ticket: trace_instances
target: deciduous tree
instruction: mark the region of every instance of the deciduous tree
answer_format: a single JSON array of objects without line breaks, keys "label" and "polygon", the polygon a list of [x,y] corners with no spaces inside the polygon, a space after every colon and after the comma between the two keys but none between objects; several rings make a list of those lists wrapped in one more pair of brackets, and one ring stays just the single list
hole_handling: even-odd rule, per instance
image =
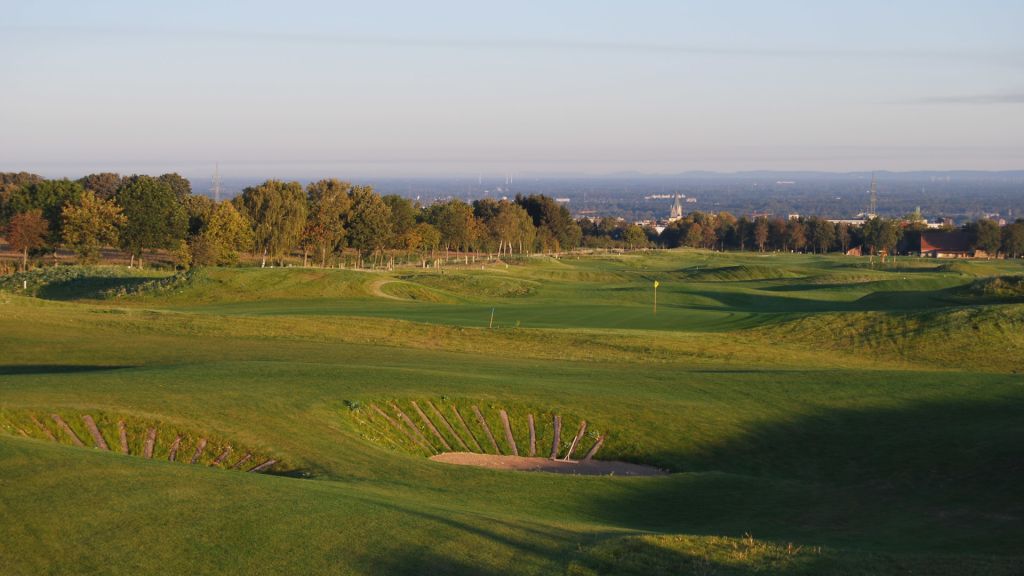
[{"label": "deciduous tree", "polygon": [[192,190],[190,181],[176,173],[167,173],[157,177],[158,180],[167,184],[173,191],[179,200],[182,201],[192,194]]},{"label": "deciduous tree", "polygon": [[78,180],[78,183],[86,190],[94,192],[97,197],[104,199],[110,199],[114,197],[122,184],[122,177],[116,173],[105,172],[90,174]]},{"label": "deciduous tree", "polygon": [[327,258],[342,248],[346,233],[345,223],[349,216],[352,204],[350,193],[352,188],[351,184],[334,179],[326,179],[307,185],[307,198],[309,210],[305,235],[311,247],[319,253],[321,268],[326,266]]},{"label": "deciduous tree", "polygon": [[969,225],[968,229],[972,236],[972,244],[974,248],[982,250],[991,256],[995,256],[1002,244],[1002,234],[999,225],[992,220],[983,218]]},{"label": "deciduous tree", "polygon": [[188,225],[188,217],[184,207],[168,182],[147,176],[132,176],[118,192],[116,199],[127,221],[120,235],[121,246],[131,254],[133,263],[146,250],[177,248],[178,242],[185,239]]},{"label": "deciduous tree", "polygon": [[261,265],[265,267],[267,258],[278,259],[283,265],[283,256],[298,245],[306,224],[307,208],[306,194],[298,182],[283,182],[276,180],[269,180],[258,186],[245,188],[242,193],[236,200],[249,219],[253,228],[255,249],[262,254],[263,259]]},{"label": "deciduous tree", "polygon": [[350,193],[352,207],[349,215],[348,230],[349,243],[360,252],[361,256],[372,254],[376,256],[381,255],[391,235],[391,229],[390,210],[378,194],[369,186],[355,186]]},{"label": "deciduous tree", "polygon": [[47,240],[51,246],[55,247],[60,243],[62,222],[61,217],[63,207],[67,204],[76,202],[82,196],[83,190],[79,183],[64,179],[35,181],[26,185],[19,186],[11,195],[8,202],[8,210],[13,214],[24,212],[35,209],[40,209],[43,217],[51,224]]},{"label": "deciduous tree", "polygon": [[5,236],[9,245],[16,251],[22,252],[22,270],[27,269],[28,251],[44,247],[46,243],[46,238],[49,231],[49,224],[42,215],[42,209],[33,209],[26,212],[15,214],[8,223]]},{"label": "deciduous tree", "polygon": [[192,260],[195,265],[218,265],[233,264],[238,261],[239,253],[251,250],[253,243],[253,232],[250,224],[243,214],[239,212],[231,202],[222,202],[217,205],[205,226],[193,241],[192,248]]},{"label": "deciduous tree", "polygon": [[1017,220],[1017,221],[1004,227],[1002,240],[1003,250],[1006,255],[1013,258],[1024,256],[1024,220]]},{"label": "deciduous tree", "polygon": [[764,252],[768,243],[769,235],[769,222],[764,216],[756,218],[753,233],[755,242],[757,245],[760,252]]},{"label": "deciduous tree", "polygon": [[122,210],[115,202],[97,197],[91,190],[83,194],[78,202],[66,205],[62,212],[64,243],[76,253],[82,263],[95,262],[98,258],[102,247],[117,244],[119,237],[119,229],[127,224],[127,218],[122,214]]},{"label": "deciduous tree", "polygon": [[648,241],[647,236],[642,227],[638,225],[634,224],[627,228],[624,234],[623,240],[630,249],[647,247]]}]

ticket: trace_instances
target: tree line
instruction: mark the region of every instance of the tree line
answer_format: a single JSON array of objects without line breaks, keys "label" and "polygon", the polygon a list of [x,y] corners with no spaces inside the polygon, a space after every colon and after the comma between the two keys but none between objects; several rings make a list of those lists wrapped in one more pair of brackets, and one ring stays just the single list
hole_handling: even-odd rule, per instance
[{"label": "tree line", "polygon": [[378,195],[371,186],[358,185],[336,179],[325,179],[308,184],[271,180],[244,189],[238,197],[220,202],[193,193],[188,180],[176,174],[123,176],[112,173],[92,174],[77,180],[61,179],[49,180],[29,173],[0,173],[0,220],[9,244],[23,254],[24,265],[31,254],[55,253],[58,248],[71,249],[82,263],[96,262],[105,247],[118,247],[129,254],[133,264],[149,252],[168,250],[178,266],[233,264],[244,254],[251,254],[262,262],[283,264],[287,257],[301,254],[304,265],[330,266],[340,264],[347,253],[357,266],[380,266],[397,253],[426,262],[442,253],[486,253],[501,256],[570,250],[581,245],[582,231],[565,206],[544,195],[518,196],[512,200],[483,199],[468,203],[453,199],[424,206],[398,195]]},{"label": "tree line", "polygon": [[[128,253],[133,264],[156,250],[168,251],[178,266],[234,264],[246,253],[266,264],[283,265],[286,258],[301,256],[304,265],[335,266],[349,261],[356,266],[383,266],[399,254],[425,264],[441,255],[482,253],[500,257],[586,248],[696,247],[712,249],[827,253],[861,246],[867,254],[913,252],[926,225],[917,212],[901,219],[874,218],[861,225],[835,223],[816,217],[787,219],[693,212],[661,230],[612,218],[575,220],[565,206],[544,195],[517,196],[513,199],[447,200],[424,206],[398,195],[379,195],[371,187],[328,178],[307,184],[270,180],[244,189],[238,197],[220,202],[192,193],[189,181],[177,174],[123,176],[112,173],[91,174],[78,180],[50,179],[23,173],[0,173],[0,224],[11,247],[21,253],[24,267],[30,255],[53,253],[60,247],[73,251],[83,263],[96,262],[104,248],[117,247]],[[1024,256],[1024,220],[1003,227],[983,218],[965,226],[974,248],[1015,257]]]},{"label": "tree line", "polygon": [[[880,254],[912,253],[919,250],[921,233],[929,229],[918,211],[901,218],[874,217],[861,223],[831,222],[821,217],[775,218],[742,216],[738,218],[727,212],[713,213],[694,212],[668,225],[657,238],[659,245],[670,248],[684,246],[726,250],[744,250],[824,253],[833,252],[845,252],[859,246],[865,254]],[[961,229],[967,234],[970,247],[994,255],[1000,252],[1009,257],[1024,257],[1024,218],[1002,227],[991,219],[980,219],[964,225]],[[956,229],[946,225],[940,231],[951,232]]]}]

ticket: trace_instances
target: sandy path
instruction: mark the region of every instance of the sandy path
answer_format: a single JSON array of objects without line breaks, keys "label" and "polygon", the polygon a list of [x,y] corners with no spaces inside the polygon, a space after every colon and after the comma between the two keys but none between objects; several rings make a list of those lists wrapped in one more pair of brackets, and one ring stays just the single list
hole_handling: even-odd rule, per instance
[{"label": "sandy path", "polygon": [[407,301],[409,300],[385,293],[381,288],[387,284],[400,282],[396,280],[385,278],[375,280],[368,285],[368,289],[372,295],[383,298],[401,301]]},{"label": "sandy path", "polygon": [[449,452],[430,457],[431,460],[450,464],[475,466],[496,469],[526,471],[537,471],[567,474],[590,475],[638,476],[654,476],[668,473],[655,467],[616,461],[561,461],[535,457],[508,456],[459,452]]}]

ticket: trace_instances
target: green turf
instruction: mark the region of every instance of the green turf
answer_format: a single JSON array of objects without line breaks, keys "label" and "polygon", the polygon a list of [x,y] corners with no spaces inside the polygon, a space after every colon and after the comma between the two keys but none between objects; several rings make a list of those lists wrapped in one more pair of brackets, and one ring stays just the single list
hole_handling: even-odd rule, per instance
[{"label": "green turf", "polygon": [[[1024,526],[1024,307],[1015,291],[1024,266],[1012,261],[942,263],[908,258],[883,266],[863,258],[712,253],[688,250],[554,260],[387,273],[305,269],[205,269],[178,278],[95,269],[42,276],[31,298],[9,286],[0,295],[0,563],[4,574],[266,573],[627,574],[1019,574]],[[481,444],[486,440],[469,407],[480,406],[501,449],[508,451],[497,410],[508,410],[519,451],[527,444],[526,413],[538,416],[539,453],[550,450],[552,415],[563,415],[563,447],[582,418],[608,439],[598,456],[655,465],[673,473],[655,478],[580,477],[495,471],[435,463],[373,413],[369,405],[396,402],[415,421],[411,403],[458,406]],[[93,414],[111,445],[117,419],[131,421],[134,443],[150,424],[187,437],[187,447],[200,435],[266,456],[309,478],[244,473],[166,462],[167,437],[152,460],[20,436],[29,415],[61,414],[91,447],[80,415]],[[659,280],[657,316],[652,309],[653,280]]]}]

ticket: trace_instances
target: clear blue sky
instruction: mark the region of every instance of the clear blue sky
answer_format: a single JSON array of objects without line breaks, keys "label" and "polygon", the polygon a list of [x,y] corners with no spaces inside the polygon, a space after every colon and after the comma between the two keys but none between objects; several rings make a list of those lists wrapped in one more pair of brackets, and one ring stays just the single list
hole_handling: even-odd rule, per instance
[{"label": "clear blue sky", "polygon": [[0,170],[29,169],[56,177],[110,169],[125,172],[175,170],[194,176],[207,176],[217,160],[226,175],[271,177],[582,172],[780,169],[1024,169],[1024,2],[1019,0],[701,1],[412,2],[196,1],[159,2],[4,0],[0,25]]}]

